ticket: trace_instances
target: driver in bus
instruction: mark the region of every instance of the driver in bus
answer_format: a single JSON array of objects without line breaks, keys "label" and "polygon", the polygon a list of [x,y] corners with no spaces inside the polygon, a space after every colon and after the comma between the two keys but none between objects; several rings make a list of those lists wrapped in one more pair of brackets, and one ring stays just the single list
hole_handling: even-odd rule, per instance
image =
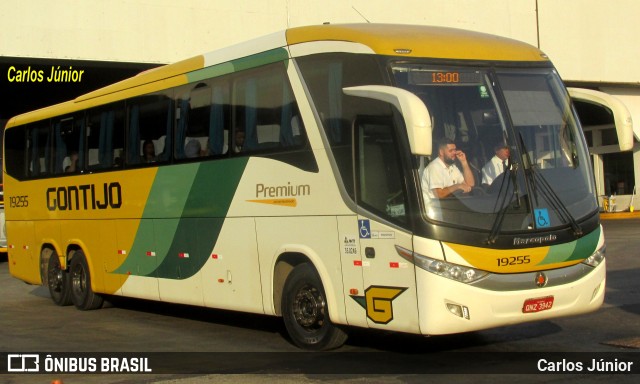
[{"label": "driver in bus", "polygon": [[495,155],[486,163],[482,169],[482,185],[491,185],[495,179],[505,171],[508,167],[508,161],[510,154],[510,150],[508,146],[502,141],[498,141],[494,147]]},{"label": "driver in bus", "polygon": [[[429,163],[424,172],[421,181],[425,203],[436,198],[440,199],[448,197],[457,191],[461,191],[467,193],[471,191],[475,184],[474,176],[466,157],[465,153],[457,149],[455,143],[450,139],[446,137],[438,141],[438,157]],[[455,165],[457,160],[462,167],[462,171]]]}]

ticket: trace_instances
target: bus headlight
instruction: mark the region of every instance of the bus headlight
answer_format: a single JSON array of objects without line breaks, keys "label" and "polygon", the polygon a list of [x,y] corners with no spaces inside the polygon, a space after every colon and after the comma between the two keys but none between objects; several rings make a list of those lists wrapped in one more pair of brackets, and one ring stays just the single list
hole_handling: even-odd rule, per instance
[{"label": "bus headlight", "polygon": [[401,247],[396,246],[399,255],[411,262],[415,265],[424,270],[435,274],[444,277],[457,281],[468,284],[478,280],[488,275],[488,272],[469,267],[459,265],[440,260],[433,259],[423,255],[413,252]]},{"label": "bus headlight", "polygon": [[583,261],[583,263],[593,267],[597,266],[604,260],[606,251],[606,244],[604,244],[604,245],[593,253],[593,254]]}]

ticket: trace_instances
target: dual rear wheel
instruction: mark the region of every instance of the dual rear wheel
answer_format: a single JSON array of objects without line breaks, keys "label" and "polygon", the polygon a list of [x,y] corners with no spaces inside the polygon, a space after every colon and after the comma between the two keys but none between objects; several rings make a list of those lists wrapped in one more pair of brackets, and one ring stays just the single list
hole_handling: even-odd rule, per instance
[{"label": "dual rear wheel", "polygon": [[103,298],[99,295],[93,292],[91,288],[91,277],[85,255],[81,250],[76,251],[72,258],[68,271],[62,269],[59,258],[55,250],[45,250],[42,255],[49,254],[49,260],[47,264],[46,282],[52,299],[55,304],[62,306],[73,304],[80,310],[90,310],[100,308],[103,303]]}]

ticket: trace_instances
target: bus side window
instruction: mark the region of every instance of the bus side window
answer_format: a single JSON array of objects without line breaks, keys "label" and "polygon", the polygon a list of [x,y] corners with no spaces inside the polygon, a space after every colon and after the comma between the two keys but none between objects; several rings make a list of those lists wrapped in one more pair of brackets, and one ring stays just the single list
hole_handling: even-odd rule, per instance
[{"label": "bus side window", "polygon": [[116,168],[122,167],[122,155],[124,144],[124,104],[120,103],[115,103],[102,108],[96,109],[89,112],[87,119],[88,125],[86,130],[87,144],[87,165],[89,171]]},{"label": "bus side window", "polygon": [[203,156],[219,156],[227,153],[228,145],[228,122],[229,118],[228,107],[229,94],[226,80],[222,78],[200,82],[196,85],[190,84],[177,91],[179,95],[177,102],[177,116],[175,157],[179,159],[192,158]]},{"label": "bus side window", "polygon": [[355,157],[356,163],[358,200],[361,204],[385,217],[395,221],[406,222],[406,194],[401,163],[392,120],[384,117],[360,116],[355,121],[357,139],[355,147],[357,153]]},{"label": "bus side window", "polygon": [[[173,99],[170,97],[172,90],[161,92],[133,98],[128,105],[128,124],[126,158],[126,165],[148,164],[168,161],[172,152],[165,149],[171,148],[171,134],[173,126]],[[154,143],[154,153],[143,153],[144,145],[149,141]]]},{"label": "bus side window", "polygon": [[54,122],[53,126],[54,136],[54,173],[58,174],[67,173],[78,173],[84,169],[86,153],[84,136],[85,124],[84,112],[73,116],[65,117]]},{"label": "bus side window", "polygon": [[40,123],[36,123],[29,128],[28,139],[28,148],[29,164],[28,175],[35,178],[50,175],[50,170],[52,153],[51,146],[51,130],[48,121]]},{"label": "bus side window", "polygon": [[[234,143],[232,144],[235,151],[250,152],[264,151],[269,152],[281,152],[293,147],[301,146],[305,141],[304,128],[301,121],[289,82],[282,63],[276,63],[253,71],[242,77],[237,78],[234,84],[233,104],[235,121]],[[241,146],[237,142],[239,133],[242,133]]]},{"label": "bus side window", "polygon": [[27,137],[28,126],[22,126],[11,129],[5,131],[4,146],[4,164],[7,173],[17,179],[22,180],[31,174],[28,166],[30,163],[31,139]]}]

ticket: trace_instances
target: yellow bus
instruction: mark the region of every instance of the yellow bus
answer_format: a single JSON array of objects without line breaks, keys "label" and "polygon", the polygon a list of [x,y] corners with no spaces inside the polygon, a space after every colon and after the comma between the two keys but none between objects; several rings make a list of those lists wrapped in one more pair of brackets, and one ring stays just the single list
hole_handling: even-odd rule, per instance
[{"label": "yellow bus", "polygon": [[[309,349],[332,349],[344,344],[350,326],[431,335],[465,332],[594,311],[602,304],[605,288],[604,241],[587,147],[567,91],[549,59],[537,48],[510,39],[454,29],[403,25],[347,24],[298,27],[152,70],[55,106],[13,117],[7,124],[4,140],[7,229],[10,273],[27,283],[48,285],[54,303],[87,310],[101,307],[105,294],[281,316],[294,345]],[[449,173],[464,174],[464,188],[446,197],[434,199],[429,166],[440,162]],[[484,180],[483,169],[500,149],[510,153],[493,183]],[[449,149],[455,155],[450,162],[442,160]]]},{"label": "yellow bus", "polygon": [[4,193],[3,184],[0,184],[0,253],[7,253],[6,231],[5,222],[4,199]]}]

